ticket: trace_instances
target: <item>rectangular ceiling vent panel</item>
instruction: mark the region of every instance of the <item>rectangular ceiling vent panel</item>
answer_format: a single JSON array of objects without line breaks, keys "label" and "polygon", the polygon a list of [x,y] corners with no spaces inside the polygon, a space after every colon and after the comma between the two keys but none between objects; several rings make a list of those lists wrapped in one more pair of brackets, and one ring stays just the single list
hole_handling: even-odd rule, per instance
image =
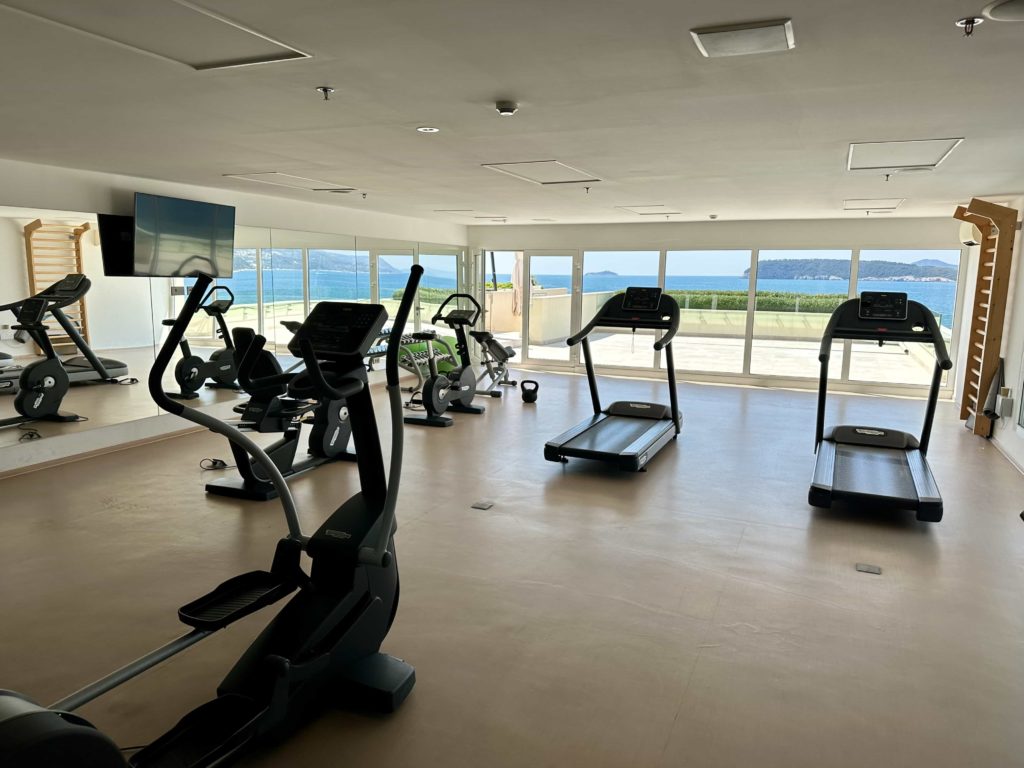
[{"label": "rectangular ceiling vent panel", "polygon": [[879,198],[877,199],[848,199],[844,201],[844,210],[851,211],[892,211],[898,208],[905,200],[904,198]]},{"label": "rectangular ceiling vent panel", "polygon": [[616,208],[641,216],[674,215],[680,215],[679,211],[672,210],[663,204],[648,204],[643,205],[621,206],[616,206]]},{"label": "rectangular ceiling vent panel", "polygon": [[602,180],[587,172],[554,160],[531,161],[508,163],[483,164],[483,167],[529,182],[542,185],[573,184],[577,183],[598,182]]},{"label": "rectangular ceiling vent panel", "polygon": [[931,170],[935,168],[947,158],[965,139],[962,138],[936,139],[900,141],[850,143],[848,158],[848,171],[872,171]]},{"label": "rectangular ceiling vent panel", "polygon": [[88,0],[1,0],[0,6],[54,25],[141,53],[187,65],[196,70],[220,69],[311,58],[308,54],[188,0]]},{"label": "rectangular ceiling vent panel", "polygon": [[263,172],[259,173],[239,174],[223,174],[228,178],[310,191],[329,192],[349,192],[354,191],[354,187],[278,172]]},{"label": "rectangular ceiling vent panel", "polygon": [[795,48],[795,42],[792,23],[790,19],[773,20],[693,29],[690,33],[698,49],[703,56],[710,58],[769,53],[786,51]]}]

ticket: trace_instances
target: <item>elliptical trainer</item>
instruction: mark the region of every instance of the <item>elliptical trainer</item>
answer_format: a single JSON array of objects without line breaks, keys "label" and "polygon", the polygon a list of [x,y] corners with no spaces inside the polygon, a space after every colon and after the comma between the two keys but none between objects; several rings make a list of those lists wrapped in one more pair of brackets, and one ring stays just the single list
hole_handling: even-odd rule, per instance
[{"label": "elliptical trainer", "polygon": [[[414,340],[425,342],[427,348],[429,375],[424,383],[422,391],[422,403],[426,413],[405,416],[405,423],[427,426],[446,427],[453,425],[452,419],[443,415],[449,409],[462,413],[483,414],[486,407],[473,404],[477,386],[477,378],[472,366],[466,329],[474,326],[482,310],[477,300],[468,293],[454,293],[447,297],[429,321],[433,325],[442,322],[455,331],[457,365],[445,372],[439,371],[434,343],[445,343],[434,330],[418,332],[411,335]],[[453,308],[444,315],[444,310],[451,302],[465,299],[473,305],[472,309]]]},{"label": "elliptical trainer", "polygon": [[[217,338],[223,341],[223,347],[213,351],[207,361],[193,353],[187,339],[182,338],[179,344],[183,356],[174,369],[174,377],[180,392],[167,394],[174,399],[195,399],[203,385],[213,388],[237,388],[237,363],[234,344],[224,316],[234,303],[234,293],[226,286],[211,287],[194,313],[203,311],[215,321]],[[227,298],[215,299],[216,292],[226,292]],[[164,325],[173,325],[174,319],[164,320]]]},{"label": "elliptical trainer", "polygon": [[[347,402],[343,399],[324,398],[307,371],[283,371],[276,357],[265,349],[266,339],[247,328],[234,328],[232,334],[235,348],[240,356],[237,379],[251,398],[242,408],[238,429],[263,433],[282,433],[282,437],[263,449],[285,477],[294,477],[336,460],[356,461],[356,454],[348,449],[352,433]],[[278,496],[274,484],[258,462],[254,461],[241,446],[231,442],[232,456],[240,478],[223,477],[206,484],[206,491],[211,494],[243,499],[265,501]],[[308,440],[308,456],[295,461],[303,424],[308,413],[313,415]],[[295,333],[302,326],[296,323],[288,329]]]},{"label": "elliptical trainer", "polygon": [[[393,538],[403,450],[402,401],[398,381],[398,342],[409,313],[423,268],[414,265],[395,323],[386,368],[392,427],[391,472],[387,474],[362,357],[388,317],[384,306],[336,302],[319,302],[297,332],[290,349],[303,357],[313,382],[323,397],[348,400],[358,456],[360,491],[334,511],[312,536],[304,536],[288,485],[266,453],[241,431],[216,418],[166,397],[161,379],[211,278],[201,274],[158,355],[149,378],[149,389],[159,407],[239,443],[267,472],[279,492],[289,531],[278,543],[270,571],[253,571],[233,578],[179,610],[179,617],[190,629],[186,634],[45,709],[11,691],[0,691],[0,764],[7,768],[111,768],[221,767],[268,741],[280,739],[319,710],[337,701],[389,712],[400,706],[415,684],[415,671],[409,664],[379,651],[395,617],[400,590]],[[218,686],[216,697],[187,714],[168,732],[126,760],[115,743],[73,711],[230,624],[295,592],[293,597],[270,622]],[[301,568],[303,552],[313,561],[308,573]]]}]

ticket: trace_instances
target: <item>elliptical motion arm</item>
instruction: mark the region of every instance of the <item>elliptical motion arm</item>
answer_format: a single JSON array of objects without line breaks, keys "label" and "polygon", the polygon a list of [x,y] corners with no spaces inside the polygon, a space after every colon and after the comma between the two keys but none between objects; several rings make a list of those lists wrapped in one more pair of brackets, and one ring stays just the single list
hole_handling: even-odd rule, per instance
[{"label": "elliptical motion arm", "polygon": [[392,434],[392,444],[387,493],[375,543],[370,547],[361,547],[359,554],[359,562],[383,567],[391,561],[391,554],[387,549],[395,526],[396,510],[403,456],[404,420],[404,409],[398,375],[399,348],[404,329],[408,319],[423,271],[421,266],[413,265],[389,338],[386,359],[387,392],[389,397]]},{"label": "elliptical motion arm", "polygon": [[263,449],[240,430],[214,417],[187,406],[183,403],[169,398],[163,390],[163,378],[169,364],[186,332],[189,323],[200,305],[204,293],[213,282],[213,278],[199,273],[196,280],[157,355],[148,377],[148,388],[155,403],[165,411],[195,423],[223,436],[233,443],[243,448],[264,470],[279,495],[288,526],[289,538],[299,541],[305,541],[299,521],[293,496],[280,470]]}]

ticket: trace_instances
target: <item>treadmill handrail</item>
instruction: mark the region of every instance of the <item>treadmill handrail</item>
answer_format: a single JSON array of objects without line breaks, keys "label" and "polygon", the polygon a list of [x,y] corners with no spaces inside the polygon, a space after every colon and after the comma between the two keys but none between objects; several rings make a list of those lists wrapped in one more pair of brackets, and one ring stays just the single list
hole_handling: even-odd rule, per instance
[{"label": "treadmill handrail", "polygon": [[[920,317],[925,327],[925,331],[911,331],[896,329],[891,331],[877,327],[861,329],[838,327],[841,318],[860,302],[860,298],[852,298],[843,302],[834,310],[822,335],[819,357],[819,362],[826,362],[830,355],[832,342],[837,339],[847,339],[877,341],[899,341],[923,343],[931,343],[934,348],[937,362],[943,370],[949,370],[952,366],[941,330],[932,311],[918,301],[908,300],[908,320],[912,312]],[[886,321],[880,320],[871,322],[878,323]]]},{"label": "treadmill handrail", "polygon": [[[620,303],[624,297],[625,293],[619,293],[609,298],[589,323],[577,333],[566,339],[567,346],[573,346],[592,333],[594,329],[601,327],[628,328],[656,328],[661,326],[650,326],[639,323],[633,326],[627,321],[610,322],[603,317],[604,309],[609,303],[618,299]],[[673,339],[677,332],[680,320],[680,312],[678,303],[669,296],[665,309],[668,316],[666,333],[654,342],[654,350],[661,350]],[[662,320],[662,304],[659,304],[658,314],[659,322],[667,322]]]}]

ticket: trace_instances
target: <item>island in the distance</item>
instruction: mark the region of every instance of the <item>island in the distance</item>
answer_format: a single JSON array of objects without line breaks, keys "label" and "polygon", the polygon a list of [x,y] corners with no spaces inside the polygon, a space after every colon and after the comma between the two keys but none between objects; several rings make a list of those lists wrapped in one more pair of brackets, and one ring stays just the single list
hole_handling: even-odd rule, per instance
[{"label": "island in the distance", "polygon": [[[957,266],[931,259],[923,259],[912,263],[885,261],[863,260],[859,263],[858,279],[868,281],[945,282],[957,282]],[[850,276],[850,261],[841,259],[784,259],[763,261],[758,263],[758,279],[799,280],[848,280]],[[749,277],[749,268],[743,274]]]},{"label": "island in the distance", "polygon": [[585,276],[618,276],[618,273],[610,270],[603,270],[601,271],[589,272],[585,273]]}]

